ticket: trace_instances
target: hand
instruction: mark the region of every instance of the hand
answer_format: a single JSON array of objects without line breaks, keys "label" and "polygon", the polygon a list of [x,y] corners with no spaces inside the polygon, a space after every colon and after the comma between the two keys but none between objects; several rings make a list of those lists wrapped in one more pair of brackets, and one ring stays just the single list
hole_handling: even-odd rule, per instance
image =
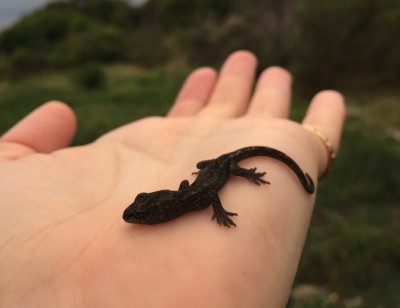
[{"label": "hand", "polygon": [[[240,214],[233,218],[238,227],[228,229],[211,220],[212,208],[188,214],[167,223],[152,226],[126,224],[120,216],[138,193],[164,189],[177,189],[183,178],[193,182],[196,163],[245,146],[262,145],[276,148],[288,154],[316,181],[326,168],[328,157],[322,142],[298,123],[289,120],[291,76],[283,68],[271,67],[263,72],[257,82],[255,92],[251,95],[256,65],[255,56],[243,51],[232,54],[225,62],[218,77],[212,69],[202,68],[193,72],[188,78],[167,116],[146,118],[113,130],[87,146],[68,147],[76,128],[74,113],[65,105],[57,102],[47,103],[33,112],[3,135],[0,141],[0,302],[4,307],[55,306],[59,304],[74,307],[232,307],[282,307],[287,302],[308,227],[315,195],[308,195],[288,168],[275,160],[261,157],[241,162],[242,166],[268,172],[264,178],[271,182],[270,186],[256,186],[243,179],[232,177],[219,194],[226,210]],[[325,133],[337,151],[344,115],[343,97],[335,91],[323,91],[313,98],[304,121]]]}]

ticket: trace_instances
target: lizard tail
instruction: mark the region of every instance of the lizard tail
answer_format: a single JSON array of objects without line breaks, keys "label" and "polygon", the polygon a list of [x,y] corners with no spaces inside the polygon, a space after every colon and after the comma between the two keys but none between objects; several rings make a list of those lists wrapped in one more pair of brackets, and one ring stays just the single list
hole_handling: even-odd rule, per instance
[{"label": "lizard tail", "polygon": [[314,193],[315,189],[314,183],[312,179],[309,174],[303,172],[303,171],[300,167],[294,160],[284,153],[276,149],[268,147],[260,146],[253,146],[240,149],[232,153],[232,157],[238,162],[245,159],[255,156],[261,156],[270,157],[278,160],[285,164],[295,173],[305,190],[310,194]]}]

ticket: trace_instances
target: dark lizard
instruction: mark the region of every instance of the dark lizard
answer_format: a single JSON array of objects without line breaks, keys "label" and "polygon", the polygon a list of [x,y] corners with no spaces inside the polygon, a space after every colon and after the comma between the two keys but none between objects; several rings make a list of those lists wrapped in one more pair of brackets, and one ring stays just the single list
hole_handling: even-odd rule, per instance
[{"label": "dark lizard", "polygon": [[314,184],[310,176],[302,171],[295,161],[281,151],[272,148],[260,146],[247,147],[222,155],[215,159],[202,161],[197,164],[199,171],[194,173],[197,177],[194,182],[190,185],[188,180],[183,180],[180,185],[178,191],[162,190],[149,193],[141,193],[137,195],[134,201],[123,213],[123,218],[127,223],[150,224],[156,224],[166,222],[192,211],[205,209],[211,204],[214,212],[212,219],[216,219],[219,225],[223,224],[228,227],[236,225],[229,216],[237,216],[237,214],[229,212],[224,209],[218,196],[218,192],[225,184],[228,180],[230,175],[243,177],[257,185],[270,183],[261,178],[267,173],[265,172],[256,172],[256,168],[246,169],[239,166],[237,163],[245,159],[257,156],[264,156],[276,159],[284,163],[295,173],[305,190],[311,195],[314,191]]}]

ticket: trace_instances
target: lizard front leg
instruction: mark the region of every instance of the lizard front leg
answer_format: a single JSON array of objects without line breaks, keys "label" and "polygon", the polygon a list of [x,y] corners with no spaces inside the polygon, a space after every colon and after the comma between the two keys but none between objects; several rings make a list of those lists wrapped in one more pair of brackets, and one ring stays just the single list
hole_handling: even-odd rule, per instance
[{"label": "lizard front leg", "polygon": [[267,173],[265,172],[255,172],[257,168],[246,169],[239,166],[235,162],[231,162],[230,165],[230,172],[232,175],[244,177],[245,178],[251,182],[257,185],[260,185],[261,183],[265,184],[269,184],[271,183],[261,178]]},{"label": "lizard front leg", "polygon": [[232,213],[225,210],[222,205],[217,192],[216,191],[212,191],[211,193],[210,191],[211,198],[211,202],[213,209],[214,213],[212,217],[212,220],[216,219],[219,225],[223,225],[229,228],[230,228],[231,225],[236,227],[236,224],[228,217],[231,216],[235,216],[239,215],[236,213]]},{"label": "lizard front leg", "polygon": [[181,191],[189,188],[190,184],[189,186],[189,181],[187,180],[183,180],[180,184],[178,191]]},{"label": "lizard front leg", "polygon": [[199,170],[199,171],[192,172],[192,176],[193,175],[199,174],[199,172],[209,165],[211,163],[215,161],[215,159],[210,159],[212,160],[205,160],[198,162],[196,166]]}]

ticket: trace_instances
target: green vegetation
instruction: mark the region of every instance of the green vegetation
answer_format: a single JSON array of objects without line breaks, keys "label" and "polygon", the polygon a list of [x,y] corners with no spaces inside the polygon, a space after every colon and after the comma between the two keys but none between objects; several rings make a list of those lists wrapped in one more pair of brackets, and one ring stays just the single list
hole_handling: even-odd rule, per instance
[{"label": "green vegetation", "polygon": [[65,101],[77,112],[79,129],[75,144],[82,144],[90,142],[105,132],[123,124],[150,114],[161,115],[165,113],[177,93],[182,81],[188,72],[188,69],[158,69],[147,71],[129,66],[111,66],[105,70],[105,80],[107,80],[107,86],[103,87],[88,89],[77,84],[72,76],[76,75],[76,70],[62,73],[53,73],[23,80],[17,82],[0,84],[0,132],[3,132],[28,112],[46,101],[55,99]]},{"label": "green vegetation", "polygon": [[[397,173],[400,168],[400,117],[399,94],[364,94],[348,95],[349,115],[343,139],[342,149],[330,176],[320,183],[319,194],[310,232],[295,285],[311,284],[322,289],[314,299],[308,299],[303,302],[295,299],[293,307],[395,307],[400,301],[400,266],[400,209],[400,178]],[[4,131],[32,109],[51,98],[67,101],[78,113],[79,129],[75,144],[82,144],[92,141],[104,132],[135,119],[154,114],[162,115],[167,111],[189,69],[183,68],[146,70],[120,65],[105,68],[107,86],[88,90],[77,85],[69,78],[72,74],[60,74],[54,73],[11,83],[0,83],[0,133]],[[297,96],[294,103],[294,118],[301,118],[308,102]]]},{"label": "green vegetation", "polygon": [[0,65],[3,78],[14,78],[39,71],[76,66],[92,62],[99,62],[103,63],[126,60],[128,57],[125,43],[128,32],[124,30],[124,27],[132,30],[132,25],[128,26],[124,23],[131,18],[123,15],[129,14],[130,10],[126,3],[119,1],[96,0],[88,2],[83,8],[73,1],[64,1],[52,2],[47,6],[23,18],[12,27],[4,31],[0,36]]},{"label": "green vegetation", "polygon": [[348,0],[344,1],[288,0],[255,0],[250,3],[245,0],[214,1],[210,0],[149,0],[139,7],[132,7],[124,0],[58,0],[23,18],[13,26],[0,34],[0,78],[14,78],[39,71],[73,67],[88,63],[126,63],[149,68],[167,64],[204,65],[218,65],[232,50],[245,49],[253,51],[260,60],[261,67],[276,64],[286,66],[303,82],[302,86],[314,91],[326,87],[349,85],[361,87],[397,85],[400,75],[400,42],[396,35],[400,30],[400,0]]},{"label": "green vegetation", "polygon": [[103,88],[106,84],[106,76],[101,66],[94,64],[87,64],[82,67],[75,69],[71,76],[72,81],[77,85],[87,89]]},{"label": "green vegetation", "polygon": [[400,303],[400,296],[397,291],[400,287],[400,209],[400,178],[396,170],[400,170],[400,120],[398,116],[400,112],[399,95],[382,94],[373,96],[357,95],[348,97],[349,113],[347,124],[344,134],[341,151],[332,174],[321,183],[316,209],[297,279],[298,283],[306,282],[318,285],[329,285],[328,291],[339,294],[336,305],[319,307],[343,307],[346,300],[358,298],[363,303],[356,307],[397,307]]}]

